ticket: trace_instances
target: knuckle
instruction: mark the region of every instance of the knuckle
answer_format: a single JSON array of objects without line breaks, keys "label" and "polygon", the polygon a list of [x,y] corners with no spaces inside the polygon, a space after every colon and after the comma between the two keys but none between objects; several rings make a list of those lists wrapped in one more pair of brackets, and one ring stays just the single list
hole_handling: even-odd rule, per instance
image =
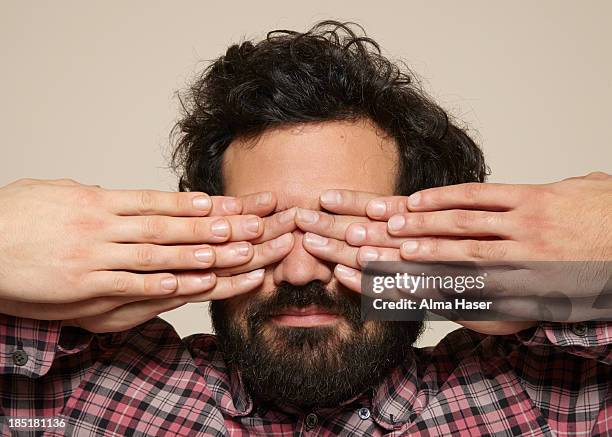
[{"label": "knuckle", "polygon": [[80,185],[78,182],[71,178],[62,178],[57,181],[60,182],[76,185]]},{"label": "knuckle", "polygon": [[188,201],[188,199],[191,199],[191,196],[186,196],[185,193],[177,193],[173,196],[174,198],[174,207],[176,211],[180,211],[184,209],[188,209],[187,205]]},{"label": "knuckle", "polygon": [[468,243],[468,255],[474,259],[483,260],[490,260],[503,259],[504,253],[506,248],[502,246],[493,244],[490,242],[474,240]]},{"label": "knuckle", "polygon": [[463,230],[464,231],[471,227],[472,223],[472,215],[467,211],[461,210],[453,213],[453,223],[455,227],[459,230]]},{"label": "knuckle", "polygon": [[197,238],[203,235],[203,230],[202,221],[196,218],[197,219],[190,219],[191,223],[190,228],[190,232],[192,237]]},{"label": "knuckle", "polygon": [[152,213],[154,209],[155,203],[153,192],[149,190],[140,190],[138,198],[138,205],[137,209],[140,214],[144,215]]},{"label": "knuckle", "polygon": [[13,182],[17,185],[22,185],[31,184],[36,182],[36,180],[32,178],[20,178]]},{"label": "knuckle", "polygon": [[492,258],[503,260],[507,259],[508,250],[508,246],[504,244],[500,244],[495,247],[493,256]]},{"label": "knuckle", "polygon": [[478,220],[482,226],[488,229],[496,228],[500,223],[500,214],[490,213],[491,212],[480,213]]},{"label": "knuckle", "polygon": [[129,289],[130,283],[126,276],[122,275],[118,275],[113,278],[112,283],[112,290],[116,292],[122,293],[126,293]]},{"label": "knuckle", "polygon": [[136,259],[138,267],[151,267],[154,262],[154,250],[153,245],[148,245],[144,244],[139,246],[136,251]]},{"label": "knuckle", "polygon": [[419,230],[426,228],[427,222],[426,215],[419,213],[414,213],[406,215],[406,223],[408,227],[413,228]]},{"label": "knuckle", "polygon": [[481,194],[483,189],[483,185],[479,183],[466,183],[463,189],[463,195],[466,200],[471,203],[475,203]]},{"label": "knuckle", "polygon": [[157,280],[157,276],[153,275],[143,275],[141,281],[139,289],[146,294],[152,294],[158,289],[158,285],[159,281]]},{"label": "knuckle", "polygon": [[166,230],[166,225],[164,221],[156,217],[151,216],[145,218],[143,224],[143,236],[147,239],[156,241],[161,240]]},{"label": "knuckle", "polygon": [[484,259],[486,258],[485,253],[482,242],[475,240],[467,242],[467,255],[472,258],[479,259]]},{"label": "knuckle", "polygon": [[327,230],[331,230],[335,228],[337,224],[337,220],[335,216],[331,214],[322,214],[323,218],[324,216],[325,227]]},{"label": "knuckle", "polygon": [[75,204],[82,206],[89,207],[97,205],[101,200],[100,190],[96,188],[90,187],[77,187],[74,192]]},{"label": "knuckle", "polygon": [[254,246],[254,254],[252,260],[256,261],[269,258],[275,254],[277,250],[274,246],[274,240],[270,240],[264,243]]},{"label": "knuckle", "polygon": [[396,213],[400,214],[405,213],[408,209],[407,196],[403,196],[389,203],[388,211],[391,211],[391,213]]},{"label": "knuckle", "polygon": [[230,286],[232,290],[240,290],[242,285],[242,283],[241,278],[237,275],[233,276],[230,276],[229,278]]},{"label": "knuckle", "polygon": [[440,255],[441,248],[440,243],[438,239],[429,239],[427,240],[423,240],[420,244],[422,251],[429,256],[434,258]]},{"label": "knuckle", "polygon": [[587,177],[585,178],[598,179],[605,179],[610,177],[610,174],[607,173],[602,171],[593,171],[595,172],[591,172],[585,176]]}]

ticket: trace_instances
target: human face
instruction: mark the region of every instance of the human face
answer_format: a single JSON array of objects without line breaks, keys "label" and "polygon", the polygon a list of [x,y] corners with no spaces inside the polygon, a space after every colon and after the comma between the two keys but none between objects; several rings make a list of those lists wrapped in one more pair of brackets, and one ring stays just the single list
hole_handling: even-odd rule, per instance
[{"label": "human face", "polygon": [[[320,210],[319,196],[322,191],[335,188],[377,193],[383,195],[393,194],[396,179],[398,155],[394,141],[384,136],[368,121],[360,120],[356,122],[329,122],[281,128],[267,131],[255,141],[234,141],[225,153],[223,167],[225,195],[237,196],[260,191],[274,191],[278,197],[277,211],[295,207]],[[284,282],[296,285],[303,285],[315,280],[334,285],[331,266],[309,254],[302,245],[302,232],[298,230],[294,231],[295,242],[293,250],[284,260],[268,270],[262,290],[263,294]]]},{"label": "human face", "polygon": [[[247,385],[250,373],[251,386],[260,396],[305,405],[332,404],[363,389],[365,382],[373,382],[378,378],[372,372],[381,372],[381,362],[397,364],[405,355],[406,345],[411,345],[421,326],[416,324],[394,324],[372,321],[361,321],[359,315],[359,297],[336,281],[333,274],[334,265],[313,256],[302,245],[303,231],[294,230],[294,248],[278,263],[267,267],[264,282],[257,291],[220,302],[213,302],[211,309],[215,330],[225,346],[226,358],[246,370]],[[278,200],[276,211],[297,207],[320,211],[319,194],[326,189],[346,189],[388,195],[393,194],[396,180],[398,155],[394,141],[380,132],[366,119],[305,124],[268,130],[254,140],[235,140],[223,155],[224,195],[237,196],[262,191],[274,191]],[[333,391],[325,395],[322,387],[333,387]],[[363,355],[372,359],[364,364]]]}]

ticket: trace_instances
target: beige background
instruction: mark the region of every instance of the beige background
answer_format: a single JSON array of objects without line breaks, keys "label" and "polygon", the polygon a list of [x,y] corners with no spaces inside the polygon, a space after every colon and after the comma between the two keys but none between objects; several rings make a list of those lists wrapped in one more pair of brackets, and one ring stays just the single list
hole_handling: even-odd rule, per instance
[{"label": "beige background", "polygon": [[[382,45],[388,55],[406,60],[423,78],[426,88],[448,109],[472,127],[487,156],[493,172],[491,181],[526,183],[551,181],[596,170],[612,171],[612,117],[611,2],[514,1],[502,2],[475,1],[447,2],[436,1],[370,2],[344,1],[271,2],[145,1],[54,2],[0,1],[0,186],[22,177],[49,178],[70,177],[82,182],[112,188],[147,188],[175,190],[175,179],[166,168],[169,131],[177,115],[178,101],[173,97],[204,64],[199,62],[220,55],[229,44],[243,38],[260,37],[275,27],[303,30],[319,19],[332,18],[357,21]],[[191,304],[164,315],[182,335],[210,330],[205,305]],[[431,344],[457,325],[438,322],[429,329],[420,343]]]}]

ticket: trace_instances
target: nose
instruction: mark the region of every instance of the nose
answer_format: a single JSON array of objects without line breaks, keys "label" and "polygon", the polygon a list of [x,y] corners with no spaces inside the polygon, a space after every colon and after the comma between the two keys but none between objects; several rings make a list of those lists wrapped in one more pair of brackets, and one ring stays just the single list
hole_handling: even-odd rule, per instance
[{"label": "nose", "polygon": [[304,234],[300,229],[293,232],[295,241],[292,251],[276,266],[273,272],[273,278],[276,285],[280,285],[283,281],[296,285],[305,285],[310,282],[315,280],[319,280],[325,283],[329,283],[333,276],[332,269],[323,261],[315,257],[305,250],[302,243],[302,239]]}]

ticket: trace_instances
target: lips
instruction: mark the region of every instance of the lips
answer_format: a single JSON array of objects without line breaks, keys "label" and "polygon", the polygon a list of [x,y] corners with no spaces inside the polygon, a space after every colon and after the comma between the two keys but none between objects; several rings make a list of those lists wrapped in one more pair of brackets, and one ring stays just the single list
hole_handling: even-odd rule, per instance
[{"label": "lips", "polygon": [[315,305],[311,305],[306,307],[290,307],[284,308],[276,312],[272,318],[273,322],[279,325],[297,327],[313,327],[331,324],[336,322],[340,316],[332,310]]}]

